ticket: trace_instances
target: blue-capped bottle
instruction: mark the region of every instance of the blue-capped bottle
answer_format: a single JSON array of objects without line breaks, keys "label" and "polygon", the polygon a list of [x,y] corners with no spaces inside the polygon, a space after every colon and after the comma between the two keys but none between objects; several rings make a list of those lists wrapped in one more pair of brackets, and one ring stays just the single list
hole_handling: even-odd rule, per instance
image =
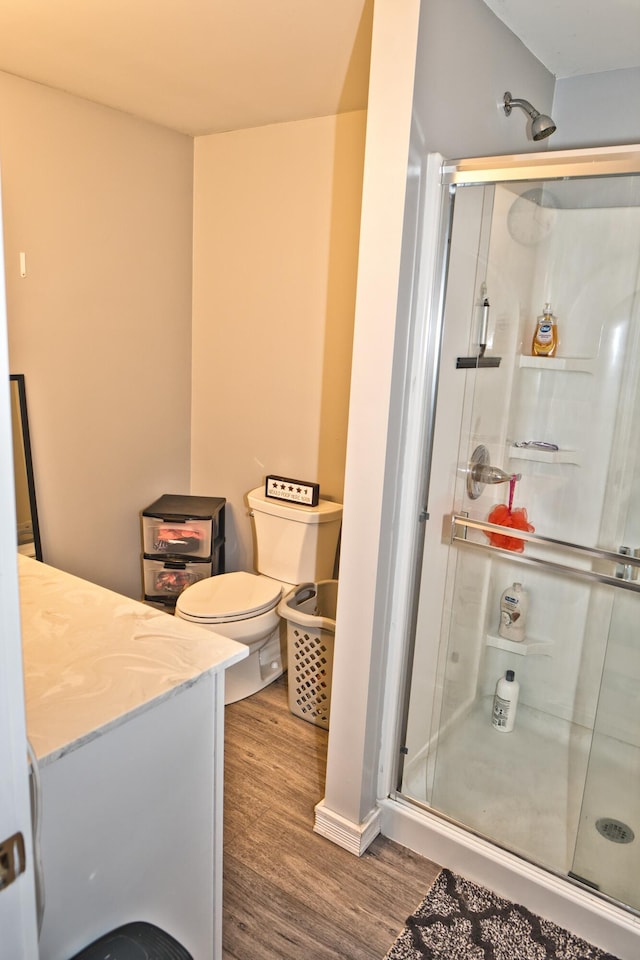
[{"label": "blue-capped bottle", "polygon": [[532,356],[538,356],[555,357],[558,344],[558,334],[557,319],[553,316],[550,304],[546,303],[543,310],[543,314],[537,318],[536,327],[533,338],[532,345]]},{"label": "blue-capped bottle", "polygon": [[506,589],[501,596],[500,605],[500,618],[498,632],[501,637],[514,642],[521,642],[525,640],[525,630],[528,607],[528,593],[520,582],[514,582],[512,586]]}]

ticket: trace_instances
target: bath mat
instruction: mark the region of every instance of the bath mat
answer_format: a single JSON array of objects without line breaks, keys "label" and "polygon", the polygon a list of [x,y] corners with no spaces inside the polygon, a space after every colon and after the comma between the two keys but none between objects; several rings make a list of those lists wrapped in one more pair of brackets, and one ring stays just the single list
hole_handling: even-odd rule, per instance
[{"label": "bath mat", "polygon": [[405,928],[384,960],[618,960],[611,955],[591,945],[556,925],[532,913],[524,907],[513,903],[443,868],[426,898],[408,920]]}]

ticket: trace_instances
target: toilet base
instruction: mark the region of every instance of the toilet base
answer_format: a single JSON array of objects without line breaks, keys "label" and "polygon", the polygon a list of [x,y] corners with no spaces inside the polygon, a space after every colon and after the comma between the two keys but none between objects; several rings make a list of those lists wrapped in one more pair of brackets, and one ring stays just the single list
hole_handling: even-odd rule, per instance
[{"label": "toilet base", "polygon": [[230,666],[225,672],[225,690],[224,703],[227,705],[246,698],[264,688],[281,676],[286,668],[286,637],[281,622],[265,642],[251,650],[247,658]]}]

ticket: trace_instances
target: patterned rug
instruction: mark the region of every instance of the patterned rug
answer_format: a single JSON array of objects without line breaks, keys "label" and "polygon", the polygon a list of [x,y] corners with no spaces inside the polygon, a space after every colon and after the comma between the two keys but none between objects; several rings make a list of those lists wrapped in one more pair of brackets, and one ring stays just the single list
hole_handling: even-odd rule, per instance
[{"label": "patterned rug", "polygon": [[407,922],[406,927],[384,960],[618,960],[611,955],[591,945],[556,925],[535,915],[524,907],[512,903],[444,868],[426,898]]}]

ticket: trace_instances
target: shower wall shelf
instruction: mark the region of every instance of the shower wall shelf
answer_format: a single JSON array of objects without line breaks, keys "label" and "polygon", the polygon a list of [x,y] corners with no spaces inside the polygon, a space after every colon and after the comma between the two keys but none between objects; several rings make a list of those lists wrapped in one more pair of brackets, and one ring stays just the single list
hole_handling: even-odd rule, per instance
[{"label": "shower wall shelf", "polygon": [[551,656],[553,649],[553,643],[549,641],[544,641],[526,640],[519,642],[509,640],[498,635],[488,633],[486,636],[486,645],[500,649],[515,654],[523,656],[530,655],[536,655]]},{"label": "shower wall shelf", "polygon": [[522,368],[542,370],[557,372],[580,372],[594,374],[597,362],[595,358],[564,358],[521,355],[519,357],[519,367]]},{"label": "shower wall shelf", "polygon": [[549,451],[532,448],[524,448],[511,446],[508,453],[509,458],[548,463],[581,465],[581,456],[577,451],[568,449],[555,451]]}]

